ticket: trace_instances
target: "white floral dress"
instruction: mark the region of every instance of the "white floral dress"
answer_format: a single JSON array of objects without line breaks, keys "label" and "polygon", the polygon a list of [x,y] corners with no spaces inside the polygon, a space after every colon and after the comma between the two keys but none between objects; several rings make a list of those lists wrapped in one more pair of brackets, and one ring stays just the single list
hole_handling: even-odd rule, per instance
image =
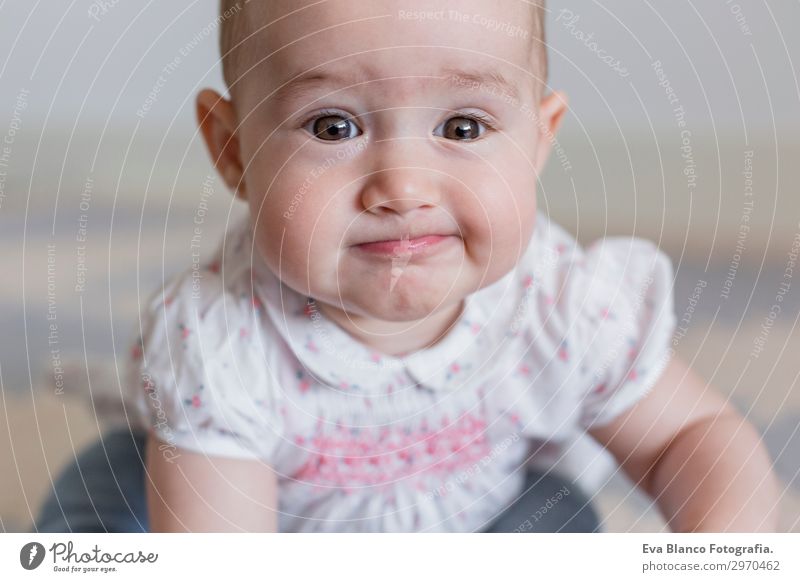
[{"label": "white floral dress", "polygon": [[517,267],[500,280],[468,297],[460,318],[443,339],[430,348],[395,358],[363,346],[321,313],[312,300],[283,285],[254,251],[248,219],[231,226],[216,255],[200,272],[190,269],[175,277],[144,306],[141,332],[132,345],[127,387],[137,405],[138,421],[171,447],[217,456],[258,459],[279,473],[279,531],[481,531],[521,492],[525,465],[555,462],[585,437],[586,428],[611,421],[647,393],[669,360],[674,323],[672,262],[651,242],[631,237],[607,237],[583,249],[566,231],[540,213],[529,245]]}]

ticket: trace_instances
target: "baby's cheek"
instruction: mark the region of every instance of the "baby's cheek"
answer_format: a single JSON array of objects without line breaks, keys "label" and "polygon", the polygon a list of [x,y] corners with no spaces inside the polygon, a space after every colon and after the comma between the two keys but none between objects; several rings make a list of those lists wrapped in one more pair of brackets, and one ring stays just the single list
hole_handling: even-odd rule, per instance
[{"label": "baby's cheek", "polygon": [[329,277],[331,272],[335,271],[339,249],[342,243],[340,234],[324,216],[306,212],[285,221],[270,236],[271,252],[280,259],[284,273],[291,281],[296,290],[301,284],[304,289],[309,285],[318,285],[320,278]]},{"label": "baby's cheek", "polygon": [[487,213],[473,230],[473,236],[468,241],[468,245],[475,260],[489,276],[502,276],[514,267],[521,254],[529,243],[534,223],[535,207],[525,206],[512,204],[510,208],[499,205],[491,209],[491,213]]},{"label": "baby's cheek", "polygon": [[491,235],[502,240],[509,238],[518,237],[520,232],[526,232],[534,222],[536,206],[535,199],[535,193],[527,194],[510,191],[506,186],[495,191],[495,195],[483,203],[483,222]]}]

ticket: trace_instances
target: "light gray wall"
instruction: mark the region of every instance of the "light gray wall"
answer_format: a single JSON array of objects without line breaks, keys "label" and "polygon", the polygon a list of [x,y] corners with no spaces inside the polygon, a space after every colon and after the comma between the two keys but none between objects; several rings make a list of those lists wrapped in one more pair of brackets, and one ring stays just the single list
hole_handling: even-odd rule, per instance
[{"label": "light gray wall", "polygon": [[[800,5],[795,1],[662,0],[590,2],[586,1],[550,2],[548,27],[553,86],[569,90],[573,112],[572,124],[615,130],[618,122],[626,131],[647,124],[646,111],[654,125],[670,127],[672,119],[650,65],[659,59],[698,131],[717,129],[742,130],[743,122],[755,132],[771,126],[773,114],[785,129],[800,127],[797,80],[791,63],[800,56],[800,42],[793,27],[800,21]],[[163,67],[200,35],[200,41],[170,77],[140,129],[161,131],[176,115],[183,129],[192,125],[192,113],[186,106],[199,83],[222,87],[217,62],[216,30],[203,30],[216,19],[217,0],[196,0],[189,2],[149,2],[126,0],[40,0],[36,1],[8,0],[0,4],[0,101],[4,118],[20,87],[29,88],[31,117],[71,125],[74,121],[131,125]],[[574,36],[592,34],[598,49],[619,60],[630,74],[624,78],[602,63],[595,52]],[[568,27],[570,13],[579,18]],[[105,2],[106,12],[96,8]]]}]

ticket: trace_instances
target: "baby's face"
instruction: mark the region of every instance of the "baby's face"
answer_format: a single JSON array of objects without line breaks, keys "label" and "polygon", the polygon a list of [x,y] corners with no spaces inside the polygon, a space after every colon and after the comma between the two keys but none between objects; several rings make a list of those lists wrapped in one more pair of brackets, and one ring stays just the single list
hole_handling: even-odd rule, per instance
[{"label": "baby's face", "polygon": [[[530,8],[522,1],[461,0],[457,2],[329,0],[299,11],[312,2],[272,1],[263,25],[293,12],[267,28],[255,44],[260,48],[240,67],[241,76],[235,88],[239,149],[244,174],[241,187],[250,207],[257,246],[269,266],[289,287],[349,313],[389,321],[413,321],[459,303],[465,296],[500,279],[513,267],[530,239],[536,211],[536,184],[549,144],[539,128],[555,129],[561,110],[551,105],[543,116],[536,101],[537,71],[532,69],[530,32],[514,36],[485,24],[491,19],[530,31]],[[463,74],[487,75],[481,87]],[[494,72],[510,83],[508,87],[498,86]]]}]

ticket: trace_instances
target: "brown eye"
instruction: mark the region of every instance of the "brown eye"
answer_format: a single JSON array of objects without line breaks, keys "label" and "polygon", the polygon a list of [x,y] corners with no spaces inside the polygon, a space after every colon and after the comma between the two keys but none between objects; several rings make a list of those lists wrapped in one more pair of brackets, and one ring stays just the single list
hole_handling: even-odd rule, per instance
[{"label": "brown eye", "polygon": [[326,115],[317,118],[313,121],[312,130],[313,135],[325,141],[339,141],[343,138],[346,139],[352,137],[352,129],[357,127],[351,121],[338,115]]},{"label": "brown eye", "polygon": [[441,134],[448,139],[453,139],[467,141],[481,137],[481,126],[478,121],[469,117],[452,117],[444,123],[444,127]]}]

